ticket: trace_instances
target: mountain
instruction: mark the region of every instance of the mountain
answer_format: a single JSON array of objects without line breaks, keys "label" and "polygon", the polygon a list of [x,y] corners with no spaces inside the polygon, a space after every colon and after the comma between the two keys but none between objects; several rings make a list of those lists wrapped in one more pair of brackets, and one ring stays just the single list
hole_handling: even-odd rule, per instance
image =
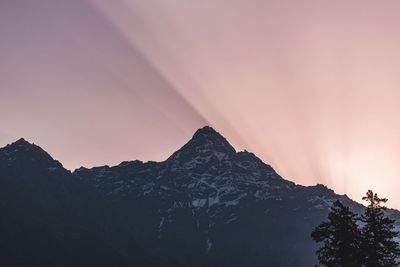
[{"label": "mountain", "polygon": [[[97,192],[86,186],[77,179],[58,162],[38,146],[28,143],[23,138],[12,144],[0,149],[0,266],[129,266],[133,262],[143,263],[150,265],[146,257],[140,258],[146,253],[141,251],[133,239],[125,238],[125,232],[120,232],[120,224],[117,218],[111,221],[103,214],[112,214],[108,204],[97,196]],[[122,241],[132,248],[128,255],[116,246],[115,241],[119,245]]]},{"label": "mountain", "polygon": [[[313,266],[316,262],[315,252],[316,244],[310,239],[310,233],[315,226],[325,219],[331,205],[337,198],[357,212],[362,212],[363,206],[345,196],[339,195],[322,185],[302,186],[286,180],[253,154],[246,151],[237,153],[224,137],[209,126],[198,130],[189,142],[163,162],[128,161],[112,167],[80,168],[71,173],[40,148],[22,139],[0,150],[0,251],[5,253],[9,266],[84,266],[91,265],[114,266]],[[399,219],[399,211],[389,210],[387,215]]]}]

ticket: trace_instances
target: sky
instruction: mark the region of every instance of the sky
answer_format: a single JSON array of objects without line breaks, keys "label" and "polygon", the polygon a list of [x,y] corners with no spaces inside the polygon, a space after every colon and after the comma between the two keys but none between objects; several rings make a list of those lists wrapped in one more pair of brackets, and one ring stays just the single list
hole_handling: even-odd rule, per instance
[{"label": "sky", "polygon": [[37,0],[0,0],[0,147],[21,137],[38,144],[71,170],[81,166],[113,165],[125,160],[164,160],[191,138],[197,128],[210,125],[226,137],[236,149],[252,151],[287,179],[303,185],[324,184],[359,201],[369,188],[389,198],[388,206],[400,208],[400,198],[397,193],[400,186],[400,32],[400,1],[340,0],[336,1],[306,0],[204,0],[200,1],[166,0]]}]

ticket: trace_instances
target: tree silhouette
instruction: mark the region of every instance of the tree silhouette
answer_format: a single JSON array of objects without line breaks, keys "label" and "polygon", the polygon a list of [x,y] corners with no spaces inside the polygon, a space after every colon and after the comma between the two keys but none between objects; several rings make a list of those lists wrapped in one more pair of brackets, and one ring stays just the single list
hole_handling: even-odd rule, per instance
[{"label": "tree silhouette", "polygon": [[357,215],[351,212],[348,207],[344,206],[338,199],[333,205],[328,216],[328,222],[323,222],[311,233],[311,237],[317,242],[323,242],[323,244],[317,251],[317,255],[320,263],[325,266],[330,267],[353,267],[362,266],[362,261],[359,247],[360,245],[360,231],[357,226]]},{"label": "tree silhouette", "polygon": [[369,190],[363,200],[369,201],[369,204],[362,216],[362,221],[364,225],[362,229],[362,236],[361,249],[363,253],[363,266],[370,267],[384,267],[398,266],[398,261],[397,260],[400,254],[399,244],[394,239],[398,234],[398,232],[394,231],[394,223],[395,221],[385,216],[383,211],[387,208],[380,204],[387,202],[387,198],[379,198],[377,194],[370,190]]}]

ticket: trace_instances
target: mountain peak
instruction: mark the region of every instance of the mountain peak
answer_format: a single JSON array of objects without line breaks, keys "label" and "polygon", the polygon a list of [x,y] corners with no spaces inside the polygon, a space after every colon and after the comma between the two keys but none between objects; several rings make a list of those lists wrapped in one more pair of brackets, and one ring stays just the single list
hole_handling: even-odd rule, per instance
[{"label": "mountain peak", "polygon": [[224,137],[218,132],[216,130],[209,126],[204,126],[204,127],[197,130],[194,134],[192,138],[188,143],[188,144],[192,144],[198,148],[200,148],[214,150],[221,152],[234,153],[236,153],[235,149],[230,144],[225,137]]},{"label": "mountain peak", "polygon": [[222,137],[216,130],[209,126],[205,126],[203,127],[198,129],[193,136],[193,138],[197,137],[198,136],[206,136],[210,137],[215,136],[220,136]]},{"label": "mountain peak", "polygon": [[44,150],[41,147],[29,142],[23,138],[21,138],[16,141],[0,149],[0,159],[4,159],[10,162],[14,162],[18,161],[25,162],[29,162],[37,164],[40,162],[46,165],[63,166],[57,161],[56,161]]},{"label": "mountain peak", "polygon": [[231,155],[236,153],[235,149],[231,145],[224,137],[210,126],[205,126],[205,127],[198,129],[188,143],[187,143],[179,150],[172,155],[170,159],[178,159],[184,158],[189,159],[199,155],[209,154],[207,153],[214,152],[221,153]]},{"label": "mountain peak", "polygon": [[18,148],[23,149],[35,149],[41,148],[36,145],[32,143],[23,138],[21,138],[16,141],[12,143],[7,145],[5,148],[9,148],[18,149]]},{"label": "mountain peak", "polygon": [[20,146],[18,147],[25,146],[31,146],[32,144],[27,141],[23,138],[21,138],[19,139],[10,145],[11,146]]},{"label": "mountain peak", "polygon": [[218,132],[213,128],[209,126],[205,126],[203,127],[198,129],[194,134],[191,140],[191,141],[194,140],[200,139],[204,140],[204,139],[216,141],[228,144],[230,145],[226,138],[224,137]]}]

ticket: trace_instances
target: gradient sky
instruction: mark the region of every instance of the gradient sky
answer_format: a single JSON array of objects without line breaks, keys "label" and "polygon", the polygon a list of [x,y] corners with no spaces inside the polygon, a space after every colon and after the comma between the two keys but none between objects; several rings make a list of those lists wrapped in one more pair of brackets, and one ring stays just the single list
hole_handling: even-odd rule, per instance
[{"label": "gradient sky", "polygon": [[210,0],[194,1],[172,0],[37,0],[0,0],[0,147],[22,137],[40,145],[68,168],[119,163],[124,160],[163,160],[187,141],[196,129],[208,124],[220,131],[239,150],[246,149],[254,152],[287,179],[306,185],[324,183],[340,194],[346,193],[357,201],[370,188],[389,198],[389,206],[400,208],[400,117],[400,2],[396,0],[375,1],[361,0],[326,1]]}]

